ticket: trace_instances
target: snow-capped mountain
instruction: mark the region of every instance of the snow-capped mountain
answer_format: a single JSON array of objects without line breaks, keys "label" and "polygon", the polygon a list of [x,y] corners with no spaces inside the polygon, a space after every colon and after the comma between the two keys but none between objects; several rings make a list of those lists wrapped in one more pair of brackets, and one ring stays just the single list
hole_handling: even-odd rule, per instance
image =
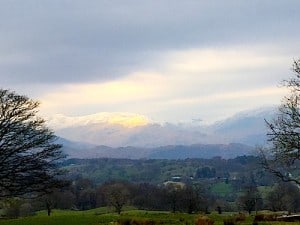
[{"label": "snow-capped mountain", "polygon": [[101,113],[87,116],[75,117],[70,117],[59,115],[47,119],[50,127],[54,129],[56,135],[72,141],[88,143],[93,145],[115,147],[113,148],[128,146],[148,148],[170,145],[183,145],[206,144],[219,144],[240,143],[253,146],[265,143],[267,130],[264,119],[270,120],[276,111],[275,107],[268,107],[239,113],[225,120],[217,122],[209,126],[205,126],[186,124],[156,123],[141,115],[129,113]]},{"label": "snow-capped mountain", "polygon": [[274,106],[270,107],[259,108],[252,110],[240,112],[233,116],[222,121],[219,121],[209,126],[209,130],[212,130],[211,134],[215,136],[222,137],[225,142],[237,142],[253,146],[259,145],[263,145],[266,143],[267,139],[266,135],[268,131],[265,120],[269,121],[273,119],[275,116],[277,108]]},{"label": "snow-capped mountain", "polygon": [[[72,122],[72,118],[68,118],[60,116],[54,120],[49,120],[49,124],[55,131],[56,135],[72,141],[83,142],[89,143],[95,145],[104,145],[112,147],[134,146],[135,147],[154,147],[167,145],[182,144],[186,145],[191,144],[202,143],[206,136],[199,127],[195,128],[189,128],[166,123],[167,124],[151,123],[136,123],[136,115],[130,115],[133,117],[126,116],[126,118],[121,118],[115,123],[108,122],[102,119],[90,120],[87,122],[81,118],[82,123],[77,123],[78,119],[74,117],[74,123],[67,123],[64,121],[68,121]],[[58,127],[54,125],[58,123]],[[129,121],[134,121],[133,124]],[[126,122],[125,119],[130,120]],[[146,120],[140,121],[145,122]],[[122,123],[118,122],[122,121]]]}]

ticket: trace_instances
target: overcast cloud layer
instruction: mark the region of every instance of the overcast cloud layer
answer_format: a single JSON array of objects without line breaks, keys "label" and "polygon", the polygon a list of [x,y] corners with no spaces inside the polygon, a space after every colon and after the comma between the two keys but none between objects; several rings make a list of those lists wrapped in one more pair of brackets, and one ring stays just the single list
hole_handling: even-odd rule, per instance
[{"label": "overcast cloud layer", "polygon": [[300,1],[296,0],[269,1],[265,0],[249,1],[230,0],[226,1],[154,1],[128,1],[100,0],[78,1],[74,0],[24,1],[11,1],[0,1],[0,72],[1,86],[42,101],[41,110],[43,114],[48,115],[59,113],[70,115],[80,115],[101,112],[129,112],[143,114],[154,120],[175,122],[201,118],[206,121],[216,120],[242,110],[279,103],[285,92],[276,85],[291,75],[292,60],[300,57],[300,44],[299,15]]}]

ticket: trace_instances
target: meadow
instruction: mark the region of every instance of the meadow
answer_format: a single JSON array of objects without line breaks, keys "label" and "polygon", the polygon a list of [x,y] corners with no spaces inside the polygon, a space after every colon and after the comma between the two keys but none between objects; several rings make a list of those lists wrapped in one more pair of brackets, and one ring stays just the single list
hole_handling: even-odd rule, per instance
[{"label": "meadow", "polygon": [[[192,224],[201,225],[209,225],[197,222],[197,218],[203,218],[203,215],[197,214],[175,213],[160,211],[151,211],[137,210],[128,208],[119,215],[115,213],[109,208],[104,207],[91,210],[83,211],[59,210],[53,210],[52,216],[47,216],[47,212],[42,211],[33,216],[15,219],[0,219],[0,225],[100,225],[105,224],[110,225],[114,225],[118,224],[123,225],[153,225],[157,224],[164,225],[194,225]],[[214,225],[223,225],[225,221],[232,221],[232,218],[236,218],[237,213],[228,213],[220,215],[214,212],[207,216],[207,217],[214,221]],[[258,222],[257,225],[299,225],[299,222]],[[253,225],[254,215],[246,217],[244,220],[235,222],[232,224],[241,225]]]}]

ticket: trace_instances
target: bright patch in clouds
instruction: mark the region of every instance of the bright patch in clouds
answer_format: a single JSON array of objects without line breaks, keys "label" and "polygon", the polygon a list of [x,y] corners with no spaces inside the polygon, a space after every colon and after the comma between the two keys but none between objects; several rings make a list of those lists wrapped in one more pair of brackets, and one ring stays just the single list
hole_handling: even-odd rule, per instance
[{"label": "bright patch in clouds", "polygon": [[[145,115],[150,118],[167,121],[179,121],[199,115],[210,121],[233,114],[238,109],[243,110],[264,105],[277,104],[285,93],[284,89],[277,88],[277,84],[284,78],[281,72],[284,64],[289,64],[290,58],[281,56],[269,56],[258,51],[251,51],[247,49],[230,50],[222,49],[203,50],[199,49],[180,51],[167,53],[161,56],[161,61],[148,67],[157,69],[147,69],[133,72],[119,79],[97,83],[88,83],[67,85],[61,86],[60,91],[44,95],[42,99],[42,112],[62,113],[72,115],[90,114],[103,111],[117,112],[128,111]],[[215,104],[214,110],[218,111],[220,101],[226,107],[217,115],[207,108],[207,104]],[[144,120],[134,119],[127,123],[143,124]],[[161,111],[170,115],[169,118],[160,115]],[[115,117],[112,121],[122,121]],[[186,106],[185,114],[181,113]],[[284,74],[289,71],[285,69]],[[268,69],[272,68],[271,73]]]},{"label": "bright patch in clouds", "polygon": [[122,112],[118,113],[100,112],[102,113],[93,114],[85,116],[66,116],[61,114],[57,114],[53,116],[47,118],[47,123],[52,127],[56,129],[60,129],[69,127],[86,125],[99,124],[106,124],[117,125],[129,128],[144,126],[150,123],[149,119],[142,115],[131,113],[126,113]]},{"label": "bright patch in clouds", "polygon": [[254,49],[244,49],[237,46],[234,50],[230,49],[194,49],[183,51],[178,51],[172,52],[167,55],[169,63],[169,70],[180,73],[219,73],[238,72],[236,71],[242,72],[240,75],[247,69],[251,70],[261,68],[278,64],[281,66],[286,62],[286,58],[280,56],[270,57],[270,55],[260,53],[263,49],[255,49],[258,51],[254,51]]},{"label": "bright patch in clouds", "polygon": [[79,107],[86,105],[121,105],[127,103],[134,104],[149,98],[158,97],[162,87],[163,86],[159,86],[165,82],[163,77],[155,74],[141,73],[130,75],[125,78],[114,81],[92,84],[78,84],[62,86],[61,91],[53,93],[47,94],[43,97],[43,107],[49,110],[59,110],[62,106]]},{"label": "bright patch in clouds", "polygon": [[130,128],[140,126],[144,126],[148,124],[149,122],[148,118],[142,115],[134,115],[131,114],[127,115],[117,115],[113,116],[108,119],[108,123],[113,124],[122,125],[122,126]]}]

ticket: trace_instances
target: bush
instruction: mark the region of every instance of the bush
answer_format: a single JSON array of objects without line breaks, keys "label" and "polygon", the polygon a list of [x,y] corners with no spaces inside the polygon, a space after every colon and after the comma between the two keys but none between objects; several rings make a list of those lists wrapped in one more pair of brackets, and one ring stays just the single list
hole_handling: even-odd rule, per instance
[{"label": "bush", "polygon": [[4,215],[9,218],[18,218],[20,216],[20,212],[21,204],[22,204],[20,199],[16,198],[5,199],[4,211]]},{"label": "bush", "polygon": [[156,224],[155,221],[151,220],[140,220],[125,218],[121,219],[119,219],[118,222],[119,225],[154,225]]},{"label": "bush", "polygon": [[214,223],[214,221],[206,216],[200,216],[202,217],[198,217],[196,220],[195,225],[213,225]]},{"label": "bush", "polygon": [[238,222],[244,222],[246,219],[246,215],[244,213],[240,213],[232,217],[229,217],[223,220],[224,225],[234,225]]},{"label": "bush", "polygon": [[6,208],[5,212],[5,216],[9,218],[18,218],[20,215],[20,206],[15,205],[17,206],[12,206],[8,208]]},{"label": "bush", "polygon": [[235,216],[235,221],[238,222],[242,222],[246,220],[246,215],[243,213],[239,213],[239,214]]},{"label": "bush", "polygon": [[277,219],[277,215],[275,214],[259,214],[255,216],[254,221],[276,221]]},{"label": "bush", "polygon": [[226,218],[226,220],[225,218],[223,222],[224,224],[225,225],[235,225],[235,220],[236,222],[235,218]]},{"label": "bush", "polygon": [[34,215],[34,211],[32,205],[29,203],[25,203],[21,205],[20,208],[20,216],[24,217],[26,216],[30,216]]},{"label": "bush", "polygon": [[128,218],[124,219],[120,219],[117,221],[119,225],[131,225],[131,219],[126,219]]}]

